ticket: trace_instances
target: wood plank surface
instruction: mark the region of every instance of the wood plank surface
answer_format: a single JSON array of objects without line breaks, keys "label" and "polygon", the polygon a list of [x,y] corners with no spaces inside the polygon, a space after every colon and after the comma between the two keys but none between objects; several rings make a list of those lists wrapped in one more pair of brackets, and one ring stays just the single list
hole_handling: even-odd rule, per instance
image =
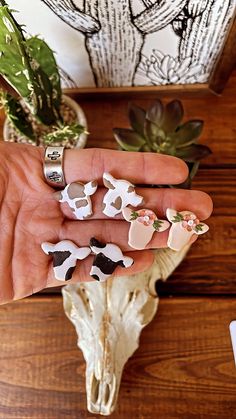
[{"label": "wood plank surface", "polygon": [[[152,323],[144,329],[141,338],[141,345],[126,365],[121,386],[119,401],[116,412],[112,415],[112,419],[153,419],[233,419],[236,415],[236,370],[234,364],[228,327],[231,320],[236,318],[236,299],[196,297],[190,298],[161,298],[158,312]],[[81,419],[98,417],[87,412],[84,382],[85,366],[81,352],[76,349],[76,337],[74,329],[63,313],[61,297],[36,297],[0,307],[0,331],[1,341],[0,364],[0,419],[28,418],[33,419]]]}]

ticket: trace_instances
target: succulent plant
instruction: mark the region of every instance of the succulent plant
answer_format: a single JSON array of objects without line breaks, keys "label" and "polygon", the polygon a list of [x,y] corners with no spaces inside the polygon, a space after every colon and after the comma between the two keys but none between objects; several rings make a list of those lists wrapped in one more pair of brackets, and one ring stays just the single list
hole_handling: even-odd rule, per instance
[{"label": "succulent plant", "polygon": [[121,128],[114,128],[113,133],[117,142],[123,150],[130,151],[147,151],[170,155],[178,157],[185,161],[188,165],[190,170],[189,177],[185,183],[177,186],[189,189],[192,179],[197,171],[200,160],[210,154],[211,150],[207,146],[197,143],[199,137],[202,131],[204,122],[201,120],[190,120],[186,122],[182,122],[184,114],[182,103],[178,100],[174,100],[165,105],[158,99],[147,111],[133,104],[129,107],[129,117],[131,129]]},{"label": "succulent plant", "polygon": [[[0,0],[0,74],[16,93],[16,97],[7,92],[2,91],[0,97],[1,103],[5,110],[7,115],[16,129],[31,140],[35,139],[32,123],[29,117],[29,112],[38,121],[43,125],[55,127],[59,128],[61,138],[63,129],[66,133],[65,125],[60,110],[62,96],[60,78],[58,68],[52,51],[45,41],[35,36],[27,39],[24,36],[22,27],[17,23],[5,1]],[[83,128],[79,124],[77,135],[81,133]],[[76,124],[73,124],[73,131],[76,131]]]}]

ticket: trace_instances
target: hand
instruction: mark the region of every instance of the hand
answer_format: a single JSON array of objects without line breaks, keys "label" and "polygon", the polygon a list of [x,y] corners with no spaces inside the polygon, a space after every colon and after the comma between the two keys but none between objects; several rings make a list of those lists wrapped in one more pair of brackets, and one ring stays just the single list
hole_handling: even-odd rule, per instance
[{"label": "hand", "polygon": [[[129,224],[120,217],[109,219],[102,212],[102,199],[106,189],[102,185],[102,178],[103,172],[110,172],[115,178],[126,179],[135,184],[177,184],[182,182],[186,179],[188,172],[187,167],[184,162],[174,157],[148,153],[136,153],[98,149],[70,150],[65,150],[64,167],[66,182],[97,180],[100,187],[92,198],[94,215],[86,221],[73,220],[73,216],[66,203],[61,205],[53,198],[53,189],[46,184],[43,175],[43,168],[44,150],[33,146],[0,142],[0,198],[1,202],[0,213],[0,276],[1,280],[0,297],[0,303],[6,302],[27,296],[47,287],[61,285],[54,278],[51,258],[44,254],[41,248],[41,243],[47,241],[55,243],[64,239],[68,239],[80,246],[88,246],[91,237],[95,237],[101,241],[116,243],[125,252],[129,252],[134,260],[134,265],[124,271],[121,267],[116,270],[116,275],[133,274],[146,269],[152,264],[153,255],[151,250],[139,251],[134,251],[127,245]],[[164,217],[167,207],[174,208],[180,211],[187,209],[196,213],[201,220],[208,218],[212,210],[212,202],[208,195],[200,191],[168,189],[136,188],[137,193],[144,197],[145,207],[154,210],[160,218]],[[92,262],[92,255],[78,265],[70,282],[93,280],[89,275]],[[154,235],[152,240],[148,245],[148,249],[166,247],[168,231]]]}]

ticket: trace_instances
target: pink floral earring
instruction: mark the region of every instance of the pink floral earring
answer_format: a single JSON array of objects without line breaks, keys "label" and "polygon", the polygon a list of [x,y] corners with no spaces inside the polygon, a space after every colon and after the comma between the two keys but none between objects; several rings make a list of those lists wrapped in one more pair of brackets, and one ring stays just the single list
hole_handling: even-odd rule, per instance
[{"label": "pink floral earring", "polygon": [[131,223],[129,231],[129,237],[128,242],[129,246],[135,249],[140,250],[145,249],[146,245],[151,241],[154,232],[162,232],[169,228],[170,225],[168,221],[164,220],[160,220],[153,211],[148,209],[134,210],[127,207],[122,210],[123,217]]},{"label": "pink floral earring", "polygon": [[193,234],[201,235],[208,231],[209,227],[205,223],[201,222],[193,212],[189,211],[183,211],[179,212],[173,209],[167,209],[166,213],[167,219],[172,223],[170,230],[167,244],[169,248],[177,251],[182,249],[186,245],[188,244]]}]

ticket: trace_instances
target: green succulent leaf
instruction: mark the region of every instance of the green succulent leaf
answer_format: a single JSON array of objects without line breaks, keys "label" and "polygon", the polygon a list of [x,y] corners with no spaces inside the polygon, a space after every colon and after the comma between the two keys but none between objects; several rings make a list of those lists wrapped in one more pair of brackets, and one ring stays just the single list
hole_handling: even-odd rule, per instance
[{"label": "green succulent leaf", "polygon": [[191,163],[188,164],[192,166],[193,167],[189,167],[189,176],[191,180],[193,179],[197,172],[199,167],[199,163],[200,164],[198,160],[197,162]]},{"label": "green succulent leaf", "polygon": [[150,148],[154,149],[153,145],[155,143],[160,146],[163,142],[165,139],[165,134],[163,130],[158,126],[154,123],[147,119],[145,120],[144,129],[145,137],[147,141],[147,143],[152,147]]},{"label": "green succulent leaf", "polygon": [[34,141],[35,141],[35,137],[32,125],[28,118],[28,115],[23,108],[19,100],[15,98],[7,93],[2,92],[1,95],[0,100],[5,110],[6,114],[8,118],[16,129],[19,132],[28,138],[29,138]]},{"label": "green succulent leaf", "polygon": [[176,150],[176,156],[186,161],[187,162],[195,162],[200,160],[206,157],[210,154],[211,154],[211,150],[207,146],[200,144],[194,144],[187,146],[187,147]]},{"label": "green succulent leaf", "polygon": [[30,102],[33,82],[33,74],[27,54],[24,47],[24,38],[20,27],[11,14],[8,6],[4,5],[0,7],[0,73],[3,77],[15,90],[19,95],[23,97],[26,101]]},{"label": "green succulent leaf", "polygon": [[61,103],[61,87],[60,78],[58,70],[57,64],[52,51],[46,43],[41,39],[35,36],[26,40],[25,42],[27,49],[27,51],[31,58],[31,67],[32,65],[35,72],[36,70],[41,81],[43,76],[43,85],[47,84],[46,89],[46,93],[48,93],[48,99],[50,102],[50,108],[55,112],[55,118],[60,119],[59,115],[59,111]]},{"label": "green succulent leaf", "polygon": [[133,104],[131,104],[129,108],[129,116],[130,124],[133,130],[143,137],[144,134],[144,124],[146,112],[141,108]]},{"label": "green succulent leaf", "polygon": [[167,133],[171,133],[171,132],[175,131],[180,124],[183,118],[184,112],[182,104],[179,100],[175,100],[168,103],[165,108],[163,121],[161,126],[163,130]]},{"label": "green succulent leaf", "polygon": [[45,144],[50,145],[48,144],[52,144],[56,142],[61,143],[78,138],[80,134],[84,133],[85,131],[85,127],[77,123],[73,123],[75,124],[68,125],[62,126],[64,127],[58,128],[56,127],[54,131],[45,135],[43,140]]},{"label": "green succulent leaf", "polygon": [[146,119],[147,119],[155,124],[160,126],[162,122],[164,111],[164,107],[161,101],[159,100],[158,100],[154,102],[154,103],[147,111],[146,115]]},{"label": "green succulent leaf", "polygon": [[173,142],[174,140],[176,144],[176,148],[179,148],[196,142],[197,138],[201,135],[204,123],[202,120],[190,120],[178,128],[176,133],[172,134]]},{"label": "green succulent leaf", "polygon": [[121,146],[123,150],[130,151],[139,151],[141,148],[145,143],[145,139],[143,138],[137,133],[129,129],[115,128],[114,127],[113,132],[113,133],[117,142]]}]

